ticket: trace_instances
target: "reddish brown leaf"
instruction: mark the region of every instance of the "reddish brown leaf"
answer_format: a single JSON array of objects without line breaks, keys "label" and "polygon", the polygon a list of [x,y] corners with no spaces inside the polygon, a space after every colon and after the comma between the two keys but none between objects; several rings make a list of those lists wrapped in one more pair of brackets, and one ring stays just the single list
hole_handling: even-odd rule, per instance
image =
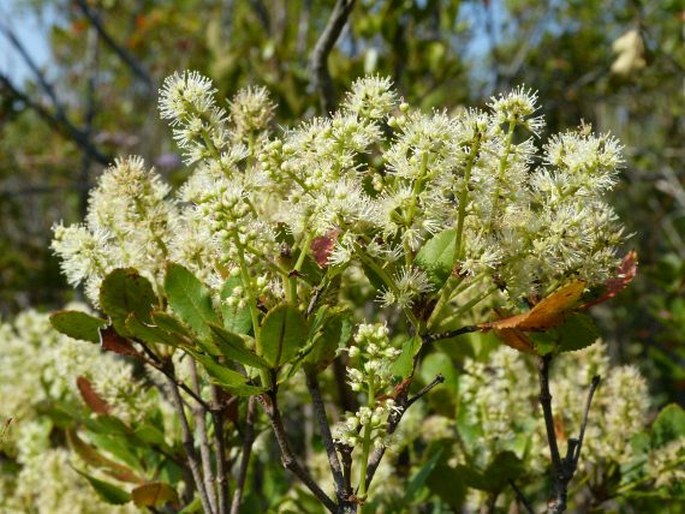
[{"label": "reddish brown leaf", "polygon": [[327,266],[328,260],[333,249],[340,231],[340,230],[336,228],[328,231],[326,235],[315,238],[311,243],[310,248],[312,255],[319,266],[323,268]]},{"label": "reddish brown leaf", "polygon": [[77,376],[76,383],[83,400],[94,413],[104,415],[109,413],[111,408],[94,390],[89,380],[82,376]]},{"label": "reddish brown leaf", "polygon": [[103,351],[110,351],[122,355],[140,357],[139,352],[135,349],[130,341],[116,333],[113,327],[108,327],[99,330],[101,347]]},{"label": "reddish brown leaf", "polygon": [[604,284],[606,290],[602,296],[597,299],[593,300],[582,305],[580,309],[586,309],[597,304],[602,303],[614,297],[631,283],[636,276],[638,263],[637,254],[636,250],[630,250],[624,257],[618,268],[615,276],[608,279]]}]

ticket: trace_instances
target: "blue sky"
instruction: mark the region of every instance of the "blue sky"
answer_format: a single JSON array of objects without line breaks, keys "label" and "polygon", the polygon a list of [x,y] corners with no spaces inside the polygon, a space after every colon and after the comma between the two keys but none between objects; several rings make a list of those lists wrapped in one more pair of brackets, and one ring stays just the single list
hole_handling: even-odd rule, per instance
[{"label": "blue sky", "polygon": [[[48,42],[48,33],[46,27],[55,14],[48,12],[42,21],[28,8],[20,6],[21,2],[11,0],[7,2],[0,2],[0,19],[10,27],[35,61],[40,67],[44,67],[49,61],[50,54]],[[30,71],[22,58],[5,37],[0,34],[0,72],[9,76],[17,86],[30,75]]]}]

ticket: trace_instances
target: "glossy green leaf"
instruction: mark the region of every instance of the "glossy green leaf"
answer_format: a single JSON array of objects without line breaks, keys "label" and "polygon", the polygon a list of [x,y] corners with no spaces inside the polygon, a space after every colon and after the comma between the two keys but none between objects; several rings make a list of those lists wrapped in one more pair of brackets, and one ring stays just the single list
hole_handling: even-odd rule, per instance
[{"label": "glossy green leaf", "polygon": [[342,312],[336,312],[329,316],[323,323],[320,332],[316,338],[309,353],[305,356],[305,363],[313,367],[319,372],[328,367],[335,357],[338,348],[345,347],[352,334],[353,323],[349,312],[344,311]]},{"label": "glossy green leaf", "polygon": [[651,428],[652,448],[658,448],[674,440],[685,437],[685,410],[677,404],[672,403],[663,408],[659,413]]},{"label": "glossy green leaf", "polygon": [[454,260],[456,240],[456,229],[446,229],[433,237],[425,243],[418,253],[415,260],[416,264],[427,273],[432,283],[439,289],[449,277],[455,264]]},{"label": "glossy green leaf", "polygon": [[168,503],[179,503],[179,498],[177,492],[172,486],[164,482],[154,481],[156,482],[149,482],[137,487],[131,491],[131,497],[135,505],[139,507],[161,507]]},{"label": "glossy green leaf", "polygon": [[164,286],[169,305],[182,321],[186,323],[195,333],[206,340],[211,339],[211,332],[208,326],[209,323],[219,324],[220,322],[212,304],[210,293],[203,283],[184,267],[175,263],[170,263],[167,267]]},{"label": "glossy green leaf", "polygon": [[229,306],[224,300],[232,295],[233,290],[237,287],[242,286],[242,280],[238,277],[231,277],[225,281],[220,294],[222,300],[221,311],[225,328],[231,332],[242,334],[247,334],[251,332],[252,328],[252,321],[249,307],[239,308],[237,305]]},{"label": "glossy green leaf", "polygon": [[133,268],[126,268],[113,270],[103,281],[100,290],[100,304],[103,311],[110,316],[117,332],[121,335],[127,337],[131,336],[124,323],[132,312],[141,321],[149,320],[150,312],[158,301],[150,282]]},{"label": "glossy green leaf", "polygon": [[286,304],[282,304],[269,311],[264,320],[261,331],[261,345],[264,359],[273,367],[278,367],[293,358],[304,344],[308,333],[306,321],[300,312],[293,306]]},{"label": "glossy green leaf", "polygon": [[85,478],[90,484],[101,499],[106,503],[113,505],[122,505],[131,501],[131,495],[124,490],[110,483],[95,478],[76,468],[73,468],[76,472]]},{"label": "glossy green leaf", "polygon": [[72,338],[86,341],[98,344],[100,340],[99,329],[107,326],[107,321],[80,311],[63,310],[50,314],[50,323],[57,331]]},{"label": "glossy green leaf", "polygon": [[181,340],[177,337],[156,325],[151,322],[146,323],[142,322],[132,313],[125,321],[125,325],[126,329],[134,338],[139,339],[147,343],[161,344],[176,347],[181,343]]},{"label": "glossy green leaf", "polygon": [[411,374],[413,366],[413,360],[420,350],[422,345],[421,337],[415,336],[406,340],[402,346],[402,352],[392,365],[391,370],[394,375],[404,378],[408,377]]},{"label": "glossy green leaf", "polygon": [[265,389],[262,387],[253,386],[248,384],[248,378],[218,362],[210,356],[201,354],[195,352],[191,352],[192,357],[203,365],[213,382],[214,382],[233,394],[240,396],[248,396],[262,393]]},{"label": "glossy green leaf", "polygon": [[263,369],[268,369],[269,365],[266,361],[246,346],[244,339],[238,335],[230,332],[216,325],[210,324],[209,327],[212,333],[214,343],[220,354],[232,361],[235,361],[245,365]]},{"label": "glossy green leaf", "polygon": [[556,329],[559,335],[559,351],[563,352],[580,350],[594,344],[600,336],[600,332],[592,319],[588,315],[580,313],[571,313],[561,326]]}]

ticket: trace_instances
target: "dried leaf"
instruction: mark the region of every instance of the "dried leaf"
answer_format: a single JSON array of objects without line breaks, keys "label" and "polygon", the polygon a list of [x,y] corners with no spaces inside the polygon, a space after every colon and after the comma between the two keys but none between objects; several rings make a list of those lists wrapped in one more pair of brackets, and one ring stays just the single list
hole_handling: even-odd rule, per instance
[{"label": "dried leaf", "polygon": [[122,355],[140,357],[139,352],[135,349],[130,341],[120,336],[112,326],[99,330],[100,336],[100,343],[103,351],[110,351]]},{"label": "dried leaf", "polygon": [[605,293],[599,298],[583,304],[580,309],[587,309],[597,304],[605,302],[614,297],[631,283],[637,274],[638,259],[636,250],[630,250],[624,257],[618,268],[615,276],[608,279],[604,285],[606,289]]},{"label": "dried leaf", "polygon": [[573,281],[552,293],[537,304],[528,312],[492,322],[484,323],[478,326],[483,330],[493,329],[499,331],[510,329],[514,329],[522,331],[544,331],[559,325],[563,322],[567,313],[579,300],[587,284],[583,281]]},{"label": "dried leaf", "polygon": [[93,412],[97,414],[109,414],[111,409],[107,402],[98,395],[93,388],[91,382],[83,376],[77,376],[76,383],[80,393],[84,401]]},{"label": "dried leaf", "polygon": [[336,228],[328,231],[325,236],[316,237],[312,242],[310,246],[311,253],[315,261],[321,268],[325,268],[328,264],[328,260],[335,245],[340,230]]}]

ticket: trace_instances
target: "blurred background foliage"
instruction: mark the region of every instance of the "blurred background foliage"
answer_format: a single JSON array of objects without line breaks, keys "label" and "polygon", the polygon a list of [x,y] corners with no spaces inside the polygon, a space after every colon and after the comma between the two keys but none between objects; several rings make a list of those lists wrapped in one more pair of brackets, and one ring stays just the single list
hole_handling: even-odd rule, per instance
[{"label": "blurred background foliage", "polygon": [[[598,131],[610,131],[625,143],[626,168],[614,200],[641,260],[640,275],[630,290],[595,312],[615,362],[634,362],[648,375],[657,405],[685,400],[685,198],[683,161],[685,156],[685,11],[681,0],[550,0],[544,3],[532,0],[358,0],[349,22],[328,62],[337,92],[366,72],[391,76],[405,99],[426,109],[484,105],[490,95],[524,84],[539,91],[550,133],[574,127],[583,119]],[[285,126],[295,119],[319,114],[319,101],[310,82],[308,58],[329,17],[333,1],[305,0],[17,0],[3,3],[0,42],[6,60],[0,71],[0,312],[7,316],[31,305],[51,309],[73,298],[48,248],[52,224],[62,219],[69,224],[83,217],[88,191],[103,168],[118,155],[139,154],[176,184],[184,178],[184,171],[167,129],[157,120],[156,93],[164,78],[175,70],[196,69],[212,78],[225,96],[248,84],[266,84],[279,106],[278,119]],[[32,38],[47,38],[49,57],[40,61],[33,52]],[[40,35],[21,30],[28,18],[38,20]]]}]

